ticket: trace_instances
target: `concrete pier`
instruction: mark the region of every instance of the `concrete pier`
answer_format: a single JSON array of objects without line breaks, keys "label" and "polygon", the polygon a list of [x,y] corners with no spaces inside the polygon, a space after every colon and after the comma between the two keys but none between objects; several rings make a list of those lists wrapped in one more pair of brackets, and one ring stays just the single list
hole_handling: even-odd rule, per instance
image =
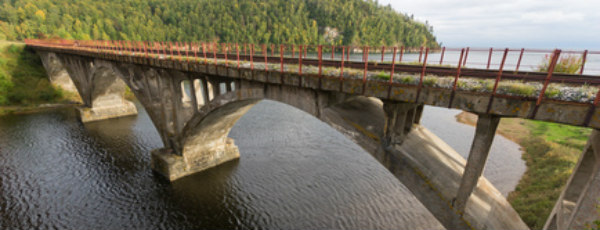
[{"label": "concrete pier", "polygon": [[483,171],[496,130],[500,120],[499,116],[490,115],[486,114],[482,115],[480,114],[478,118],[475,135],[468,158],[468,160],[462,177],[460,186],[457,192],[456,197],[453,202],[454,207],[460,212],[464,212],[467,201],[477,184],[483,172]]},{"label": "concrete pier", "polygon": [[51,52],[38,51],[39,55],[52,83],[68,91],[73,91],[78,92],[84,105],[77,109],[80,116],[80,120],[85,123],[100,120],[133,115],[137,115],[137,109],[134,104],[124,98],[125,92],[128,86],[118,74],[110,63],[105,61],[83,58],[59,56]]},{"label": "concrete pier", "polygon": [[77,93],[77,89],[75,85],[71,79],[67,71],[55,53],[39,51],[37,52],[41,59],[43,65],[46,71],[50,81],[53,85],[62,89],[68,92]]}]

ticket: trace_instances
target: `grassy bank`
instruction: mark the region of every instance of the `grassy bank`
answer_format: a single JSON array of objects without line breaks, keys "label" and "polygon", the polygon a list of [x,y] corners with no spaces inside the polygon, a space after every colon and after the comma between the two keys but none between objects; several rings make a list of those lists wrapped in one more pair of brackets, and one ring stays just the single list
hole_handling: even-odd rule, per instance
[{"label": "grassy bank", "polygon": [[43,67],[39,56],[29,49],[22,43],[0,41],[0,114],[17,111],[21,111],[28,108],[34,109],[42,104],[64,102],[71,96],[56,87],[52,86]]},{"label": "grassy bank", "polygon": [[[500,134],[516,142],[522,146],[524,151],[522,157],[526,162],[527,170],[514,191],[509,194],[508,200],[525,222],[532,229],[542,229],[544,224],[561,192],[573,170],[587,142],[591,129],[552,123],[514,118],[503,118],[498,128]],[[477,118],[474,114],[464,113],[457,116],[458,121],[472,125],[476,123]]]}]

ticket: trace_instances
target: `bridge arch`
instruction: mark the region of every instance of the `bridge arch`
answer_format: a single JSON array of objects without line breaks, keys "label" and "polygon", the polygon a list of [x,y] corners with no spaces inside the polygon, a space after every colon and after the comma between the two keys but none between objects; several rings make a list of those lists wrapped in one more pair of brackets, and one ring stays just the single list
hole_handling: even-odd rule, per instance
[{"label": "bridge arch", "polygon": [[[189,95],[186,96],[186,90],[173,87],[175,91],[171,102],[182,103],[179,108],[188,112],[175,112],[175,114],[192,114],[192,116],[186,116],[181,128],[174,128],[180,132],[174,133],[174,138],[167,138],[166,148],[159,151],[154,151],[152,157],[154,169],[171,180],[206,169],[230,160],[239,158],[239,151],[233,140],[227,136],[235,124],[249,109],[262,100],[266,99],[280,102],[291,106],[313,115],[317,118],[322,119],[323,110],[334,105],[342,103],[350,97],[343,95],[332,95],[328,93],[319,93],[310,89],[303,89],[298,87],[263,84],[246,81],[227,79],[221,79],[217,77],[205,75],[197,75],[187,79],[175,78],[172,86],[178,86],[183,82],[192,83]],[[199,100],[209,99],[203,106],[199,106]],[[186,106],[186,97],[191,98]]]},{"label": "bridge arch", "polygon": [[91,88],[90,103],[90,107],[101,107],[112,106],[116,104],[122,104],[125,99],[124,99],[127,86],[120,76],[121,74],[109,63],[101,61],[93,61],[90,76],[91,74],[91,84],[89,87]]},{"label": "bridge arch", "polygon": [[127,86],[122,80],[122,73],[110,62],[98,59],[90,59],[73,56],[62,56],[61,60],[74,83],[85,106],[78,108],[82,122],[87,122],[137,114],[137,109],[133,103],[125,99],[125,94]]}]

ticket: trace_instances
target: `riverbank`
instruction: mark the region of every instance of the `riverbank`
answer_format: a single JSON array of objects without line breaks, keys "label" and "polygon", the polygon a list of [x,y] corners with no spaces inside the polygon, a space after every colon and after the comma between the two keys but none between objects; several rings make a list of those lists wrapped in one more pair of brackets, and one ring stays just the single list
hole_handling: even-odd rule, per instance
[{"label": "riverbank", "polygon": [[[508,199],[512,206],[531,229],[542,229],[544,224],[569,177],[588,139],[591,129],[560,124],[514,118],[503,118],[498,127],[499,134],[521,145],[524,151],[522,157],[526,161],[527,169],[515,190],[509,194]],[[456,121],[475,126],[478,117],[471,113],[463,112],[456,116]]]},{"label": "riverbank", "polygon": [[64,108],[78,106],[83,105],[78,101],[66,101],[59,103],[54,103],[34,105],[18,105],[4,106],[0,106],[0,116],[11,114],[28,114],[37,113]]},{"label": "riverbank", "polygon": [[[9,41],[0,41],[0,115],[13,114],[26,114],[46,111],[59,108],[81,105],[82,102],[80,97],[77,93],[64,90],[57,86],[52,85],[38,55],[32,50],[27,48],[24,43]],[[128,87],[125,93],[125,98],[129,100],[135,100],[135,96]]]},{"label": "riverbank", "polygon": [[[0,41],[0,115],[11,112],[28,111],[37,111],[42,108],[53,107],[57,104],[72,104],[78,101],[79,96],[74,93],[70,93],[52,85],[49,81],[45,70],[38,55],[32,50],[26,47],[24,43],[5,41]],[[52,103],[52,107],[47,105]]]}]

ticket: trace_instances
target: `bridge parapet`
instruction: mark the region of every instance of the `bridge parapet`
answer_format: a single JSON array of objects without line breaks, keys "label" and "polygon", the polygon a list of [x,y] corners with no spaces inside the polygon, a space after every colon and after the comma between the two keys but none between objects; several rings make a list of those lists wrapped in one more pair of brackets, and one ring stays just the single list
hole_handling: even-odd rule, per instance
[{"label": "bridge parapet", "polygon": [[[453,108],[480,114],[491,114],[507,117],[516,117],[562,123],[572,125],[596,128],[600,128],[600,110],[596,109],[600,101],[600,90],[596,89],[597,93],[588,94],[587,101],[562,100],[546,96],[545,90],[549,85],[562,82],[589,90],[600,85],[600,78],[595,76],[549,73],[482,70],[473,69],[431,66],[425,65],[421,66],[397,64],[349,61],[324,60],[320,52],[317,60],[302,56],[298,58],[285,57],[283,52],[280,57],[266,55],[265,51],[262,56],[251,54],[244,55],[236,54],[221,53],[204,51],[202,55],[197,53],[199,46],[183,46],[175,51],[171,50],[171,56],[165,49],[147,47],[136,51],[120,50],[118,46],[58,46],[41,43],[30,43],[37,49],[67,53],[94,58],[149,66],[166,69],[225,77],[267,83],[298,86],[323,91],[335,91],[349,94],[376,97],[381,99]],[[529,82],[539,82],[538,97],[524,96],[516,96],[509,93],[502,93],[502,79],[518,79]],[[471,89],[460,89],[460,79],[496,79],[493,91],[475,91]],[[406,73],[415,75],[410,77],[417,80],[411,84],[400,82],[405,78],[397,79],[397,73]],[[427,84],[428,75],[435,79],[435,75],[441,76],[439,82],[449,82],[448,87],[443,83]],[[383,80],[374,76],[380,76],[382,70],[391,71],[389,80]],[[363,78],[352,77],[348,72],[356,72],[358,67],[365,67],[358,72],[364,72]],[[448,75],[455,75],[452,80],[446,79]]]}]

